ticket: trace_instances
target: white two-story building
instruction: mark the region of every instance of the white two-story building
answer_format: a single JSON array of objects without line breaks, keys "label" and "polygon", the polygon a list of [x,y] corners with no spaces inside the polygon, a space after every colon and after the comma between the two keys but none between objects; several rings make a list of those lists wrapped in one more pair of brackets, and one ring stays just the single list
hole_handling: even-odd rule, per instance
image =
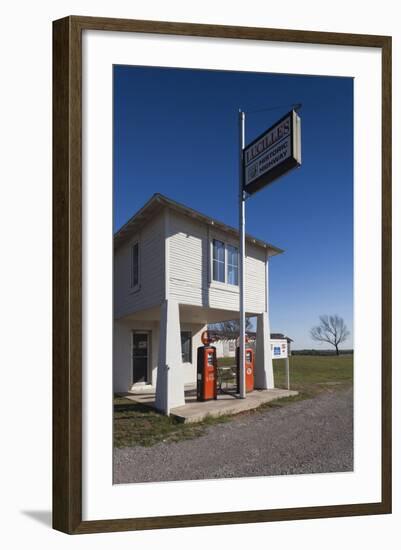
[{"label": "white two-story building", "polygon": [[[156,394],[156,407],[168,415],[171,408],[185,405],[184,387],[196,383],[196,359],[201,334],[208,324],[239,318],[238,253],[239,234],[237,230],[159,194],[155,194],[114,236],[114,301],[113,380],[115,392],[154,390]],[[245,288],[246,315],[257,317],[255,387],[262,389],[274,388],[272,361],[269,341],[270,337],[268,293],[268,271],[269,259],[283,251],[270,244],[246,235]]]}]

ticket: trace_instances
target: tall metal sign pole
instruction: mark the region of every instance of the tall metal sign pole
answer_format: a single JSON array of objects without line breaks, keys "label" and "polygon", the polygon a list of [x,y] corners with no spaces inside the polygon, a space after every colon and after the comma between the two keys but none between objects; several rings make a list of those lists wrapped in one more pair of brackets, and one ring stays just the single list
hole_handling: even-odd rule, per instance
[{"label": "tall metal sign pole", "polygon": [[[241,399],[246,397],[245,374],[245,257],[245,199],[293,169],[301,165],[301,121],[297,111],[293,109],[247,146],[245,146],[245,112],[239,110],[239,230],[240,236],[239,259],[239,298],[240,320],[239,343],[239,391]],[[296,106],[297,110],[301,105]]]},{"label": "tall metal sign pole", "polygon": [[245,376],[245,329],[246,325],[245,320],[245,201],[244,178],[244,159],[245,137],[245,113],[240,110],[239,113],[239,199],[239,229],[240,235],[239,258],[239,283],[240,319],[239,342],[239,372],[240,378],[239,383],[240,395],[241,399],[246,397]]}]

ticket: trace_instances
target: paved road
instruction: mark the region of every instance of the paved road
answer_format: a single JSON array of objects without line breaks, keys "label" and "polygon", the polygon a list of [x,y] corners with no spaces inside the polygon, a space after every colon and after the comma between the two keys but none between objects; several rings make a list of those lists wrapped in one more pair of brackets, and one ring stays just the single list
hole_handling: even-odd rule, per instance
[{"label": "paved road", "polygon": [[353,467],[353,398],[352,389],[340,392],[324,393],[313,399],[296,402],[280,408],[270,408],[263,412],[238,416],[228,423],[211,426],[206,434],[195,439],[176,443],[161,443],[149,448],[141,447],[114,449],[114,483],[203,479],[326,472],[352,471]]}]

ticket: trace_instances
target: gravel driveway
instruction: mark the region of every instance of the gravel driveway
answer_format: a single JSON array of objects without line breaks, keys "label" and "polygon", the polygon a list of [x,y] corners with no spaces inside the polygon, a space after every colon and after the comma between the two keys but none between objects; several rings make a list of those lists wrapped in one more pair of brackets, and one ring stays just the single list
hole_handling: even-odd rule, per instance
[{"label": "gravel driveway", "polygon": [[328,472],[352,471],[353,467],[353,394],[351,388],[345,391],[323,393],[314,398],[251,414],[237,416],[227,423],[214,425],[209,428],[206,434],[195,439],[173,443],[160,443],[152,447],[118,448],[114,450],[114,483],[184,480]]}]

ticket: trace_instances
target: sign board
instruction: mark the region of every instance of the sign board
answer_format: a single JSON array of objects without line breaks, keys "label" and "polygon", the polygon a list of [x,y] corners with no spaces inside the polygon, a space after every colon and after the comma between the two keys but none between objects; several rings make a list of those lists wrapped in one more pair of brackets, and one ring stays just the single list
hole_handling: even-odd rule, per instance
[{"label": "sign board", "polygon": [[292,169],[301,165],[301,121],[299,116],[293,109],[259,137],[247,146],[244,150],[244,189],[247,193],[252,194],[280,177]]},{"label": "sign board", "polygon": [[272,359],[284,359],[288,358],[288,343],[286,339],[272,339],[270,340]]}]

